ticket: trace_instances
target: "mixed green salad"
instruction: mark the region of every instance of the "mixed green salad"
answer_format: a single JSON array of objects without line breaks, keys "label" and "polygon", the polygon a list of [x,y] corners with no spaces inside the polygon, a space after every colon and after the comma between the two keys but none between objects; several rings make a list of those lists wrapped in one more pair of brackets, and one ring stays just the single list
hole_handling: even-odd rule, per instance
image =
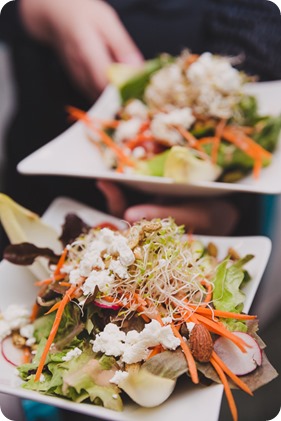
[{"label": "mixed green salad", "polygon": [[259,115],[256,97],[245,94],[245,84],[251,79],[233,66],[233,59],[214,55],[207,52],[197,56],[185,50],[180,56],[174,57],[164,54],[153,60],[148,61],[142,69],[129,69],[120,63],[111,67],[109,79],[118,87],[122,104],[113,119],[104,120],[92,117],[80,110],[69,106],[69,113],[73,118],[84,121],[91,131],[91,139],[99,148],[107,165],[119,172],[169,177],[180,183],[191,183],[203,181],[212,181],[235,182],[252,171],[255,178],[259,177],[261,168],[270,164],[281,130],[281,116],[274,116]]},{"label": "mixed green salad", "polygon": [[[230,388],[237,387],[250,394],[259,387],[272,380],[277,374],[266,358],[264,350],[265,345],[257,335],[258,323],[256,316],[243,314],[244,293],[242,288],[251,278],[244,266],[255,256],[251,255],[240,256],[231,248],[223,259],[219,259],[217,246],[213,243],[204,244],[192,235],[188,235],[171,218],[140,221],[122,230],[107,222],[92,228],[76,215],[68,214],[60,238],[63,252],[56,253],[51,249],[26,242],[8,245],[3,257],[14,264],[29,265],[43,257],[48,263],[48,277],[35,282],[39,288],[35,304],[31,312],[18,306],[10,306],[2,312],[0,322],[2,355],[11,362],[5,351],[5,342],[9,337],[23,352],[24,361],[17,366],[23,388],[80,402],[88,402],[118,411],[122,411],[124,395],[128,395],[141,406],[152,407],[163,403],[173,391],[178,377],[185,375],[187,381],[197,384],[223,383],[233,418],[237,420],[237,411]],[[16,206],[16,212],[27,218],[34,218],[34,214]],[[9,233],[11,228],[6,220]]]}]

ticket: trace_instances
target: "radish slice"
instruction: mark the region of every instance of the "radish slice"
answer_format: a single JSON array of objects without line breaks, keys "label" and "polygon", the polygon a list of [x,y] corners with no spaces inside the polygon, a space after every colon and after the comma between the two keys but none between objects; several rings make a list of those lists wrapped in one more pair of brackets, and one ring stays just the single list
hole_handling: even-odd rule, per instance
[{"label": "radish slice", "polygon": [[100,301],[94,300],[93,303],[95,305],[98,307],[106,309],[117,310],[121,309],[120,308],[120,306],[116,304],[111,304],[105,301]]},{"label": "radish slice", "polygon": [[250,347],[246,347],[246,351],[244,354],[229,338],[221,337],[216,340],[214,344],[214,350],[221,359],[229,368],[234,374],[242,376],[251,372],[261,365],[262,361],[262,351],[257,342],[253,337],[246,333],[242,332],[231,332],[235,335],[242,339]]},{"label": "radish slice", "polygon": [[19,366],[23,361],[23,351],[15,347],[12,341],[11,337],[6,337],[8,338],[3,339],[1,343],[1,353],[6,362],[7,362],[15,367]]}]

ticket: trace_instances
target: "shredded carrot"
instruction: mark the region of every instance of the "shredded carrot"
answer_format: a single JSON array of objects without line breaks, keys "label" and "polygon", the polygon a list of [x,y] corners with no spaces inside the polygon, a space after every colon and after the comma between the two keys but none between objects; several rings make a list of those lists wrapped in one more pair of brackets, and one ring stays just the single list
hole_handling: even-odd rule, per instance
[{"label": "shredded carrot", "polygon": [[219,147],[220,145],[222,134],[226,124],[226,120],[225,119],[221,119],[216,128],[215,135],[215,140],[213,144],[212,153],[212,161],[215,165],[217,163]]},{"label": "shredded carrot", "polygon": [[126,147],[132,150],[133,149],[145,142],[148,141],[153,141],[158,142],[156,138],[150,134],[140,133],[134,138],[126,142]]},{"label": "shredded carrot", "polygon": [[225,393],[229,406],[233,419],[233,421],[238,421],[238,415],[236,405],[228,382],[224,372],[220,366],[215,360],[212,356],[210,360],[210,361],[217,373],[224,387]]},{"label": "shredded carrot", "polygon": [[23,351],[24,351],[23,358],[23,364],[26,364],[30,362],[31,355],[30,348],[26,346]]},{"label": "shredded carrot", "polygon": [[57,277],[55,276],[60,275],[61,269],[66,259],[66,257],[68,252],[67,248],[65,248],[62,253],[58,262],[56,268],[54,272],[54,277]]},{"label": "shredded carrot", "polygon": [[186,342],[177,329],[173,323],[170,324],[174,334],[180,341],[180,345],[183,351],[186,358],[189,370],[190,375],[193,382],[193,383],[197,384],[199,383],[199,379],[196,364],[193,356]]},{"label": "shredded carrot", "polygon": [[87,113],[74,107],[69,106],[67,109],[69,113],[74,119],[83,121],[92,131],[98,134],[103,143],[114,151],[119,160],[128,166],[134,167],[135,163],[123,152],[121,148],[117,146],[115,142],[111,138],[111,137],[102,130],[95,126],[93,122],[87,114]]},{"label": "shredded carrot", "polygon": [[40,281],[34,283],[35,286],[40,286],[47,285],[51,284],[54,280],[51,278],[50,278]]},{"label": "shredded carrot", "polygon": [[36,318],[38,314],[40,307],[37,302],[35,302],[32,308],[31,314],[30,317],[30,321],[33,322],[34,322],[34,321]]},{"label": "shredded carrot", "polygon": [[163,349],[162,345],[156,345],[151,351],[148,356],[147,359],[147,360],[160,353],[164,350]]},{"label": "shredded carrot", "polygon": [[247,343],[237,336],[232,334],[229,330],[224,327],[224,325],[219,322],[216,322],[202,315],[198,314],[196,314],[196,319],[203,324],[204,324],[211,328],[216,333],[229,339],[238,346],[241,351],[245,353],[246,352],[245,347],[250,347]]},{"label": "shredded carrot", "polygon": [[62,300],[61,300],[57,302],[44,314],[47,315],[53,312],[58,309]]},{"label": "shredded carrot", "polygon": [[197,306],[193,304],[189,304],[190,307],[193,308],[196,313],[199,313],[205,315],[215,316],[225,318],[233,318],[239,320],[250,320],[255,319],[258,317],[255,315],[251,315],[239,313],[235,313],[214,309],[213,309],[201,306]]},{"label": "shredded carrot", "polygon": [[245,392],[252,396],[254,395],[246,383],[244,382],[230,370],[217,354],[216,354],[214,350],[212,353],[212,357],[216,362],[222,369],[232,380],[233,382]]},{"label": "shredded carrot", "polygon": [[253,159],[256,160],[271,159],[272,154],[266,150],[251,138],[245,134],[237,128],[233,126],[226,126],[223,130],[222,137],[229,142],[232,143],[248,155]]},{"label": "shredded carrot", "polygon": [[69,282],[65,282],[63,281],[59,283],[59,285],[69,287],[70,287],[73,285]]},{"label": "shredded carrot", "polygon": [[50,333],[44,349],[35,375],[35,381],[39,381],[40,377],[42,373],[47,356],[50,348],[53,342],[59,327],[60,323],[65,307],[71,299],[71,296],[77,287],[74,285],[68,289],[65,294],[63,298],[60,302],[57,311],[55,319]]},{"label": "shredded carrot", "polygon": [[33,285],[39,286],[48,285],[55,281],[58,281],[65,278],[65,274],[61,274],[54,276],[51,278],[46,279],[41,281],[35,282],[35,284]]},{"label": "shredded carrot", "polygon": [[179,132],[189,144],[190,146],[194,148],[198,148],[198,141],[196,138],[192,133],[185,129],[181,126],[176,126],[176,127]]}]

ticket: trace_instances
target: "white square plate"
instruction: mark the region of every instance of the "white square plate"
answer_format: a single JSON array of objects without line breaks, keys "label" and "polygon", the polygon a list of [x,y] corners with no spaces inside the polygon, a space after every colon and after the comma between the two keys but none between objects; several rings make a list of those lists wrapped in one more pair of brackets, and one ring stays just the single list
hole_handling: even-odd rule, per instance
[{"label": "white square plate", "polygon": [[[126,401],[124,411],[120,413],[97,406],[83,403],[75,403],[64,399],[42,395],[36,392],[22,389],[19,384],[19,380],[15,368],[5,361],[2,355],[0,355],[0,393],[4,393],[49,404],[77,412],[113,421],[169,421],[175,417],[179,421],[193,420],[200,421],[218,421],[223,390],[222,385],[212,385],[208,387],[193,386],[182,381],[168,400],[160,406],[152,409],[142,408],[131,402]],[[221,257],[225,256],[229,247],[233,247],[242,255],[250,253],[256,257],[247,264],[247,269],[252,277],[245,289],[246,296],[245,311],[248,312],[267,263],[271,249],[271,241],[265,237],[215,237],[199,236],[206,245],[211,240],[217,244]],[[10,264],[5,260],[0,265],[0,310],[4,309],[11,304],[24,304],[31,307],[35,299],[37,289],[34,285],[35,279],[28,269]],[[91,225],[107,221],[113,222],[120,226],[121,221],[66,198],[59,198],[51,204],[44,216],[45,221],[54,227],[59,233],[66,214],[70,212],[74,212]]]},{"label": "white square plate", "polygon": [[[268,194],[281,194],[281,140],[273,156],[271,165],[263,169],[258,180],[249,175],[238,182],[234,183],[210,182],[203,182],[192,184],[175,183],[172,179],[164,177],[144,176],[129,174],[119,174],[107,168],[99,151],[87,138],[85,127],[81,122],[77,122],[62,134],[27,157],[18,164],[18,171],[23,174],[74,176],[88,178],[106,179],[126,184],[136,189],[151,193],[175,196],[199,196],[216,195],[234,192],[248,192]],[[281,114],[281,81],[268,82],[247,84],[247,92],[256,96],[259,104],[259,110],[261,114],[276,115]],[[118,93],[114,87],[109,86],[90,110],[91,115],[102,118],[112,118],[119,107],[120,102]]]}]

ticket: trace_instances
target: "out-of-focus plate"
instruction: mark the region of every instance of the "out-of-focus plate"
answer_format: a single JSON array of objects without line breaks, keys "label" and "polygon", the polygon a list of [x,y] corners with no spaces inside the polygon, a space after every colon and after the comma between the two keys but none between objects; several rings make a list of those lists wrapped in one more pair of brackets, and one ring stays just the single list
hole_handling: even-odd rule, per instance
[{"label": "out-of-focus plate", "polygon": [[[42,395],[36,392],[22,389],[15,369],[0,354],[0,393],[8,394],[45,403],[92,416],[113,421],[169,421],[176,416],[177,421],[186,421],[186,419],[201,421],[218,421],[223,390],[222,385],[212,385],[208,387],[188,385],[183,378],[169,399],[159,407],[149,409],[140,407],[132,402],[126,401],[124,411],[120,413],[97,406],[83,403],[76,403],[60,398]],[[271,249],[271,241],[265,237],[216,237],[198,236],[206,244],[212,240],[218,247],[221,258],[225,256],[229,247],[235,248],[240,255],[250,253],[256,257],[246,265],[252,278],[245,288],[246,298],[244,310],[248,312],[268,261]],[[35,278],[28,269],[10,264],[6,261],[2,261],[0,265],[0,310],[4,309],[11,304],[23,304],[31,308],[36,296],[37,289],[34,285]],[[107,221],[112,222],[120,227],[125,223],[67,198],[58,198],[50,206],[44,216],[45,221],[54,227],[59,233],[66,214],[70,212],[75,213],[92,225]]]},{"label": "out-of-focus plate", "polygon": [[[119,174],[107,168],[99,151],[89,140],[86,134],[85,126],[81,122],[77,122],[62,134],[27,157],[18,164],[18,170],[21,174],[74,176],[78,177],[104,179],[126,184],[138,190],[161,195],[184,196],[200,196],[219,195],[232,192],[248,192],[268,194],[281,194],[281,141],[274,153],[271,165],[263,169],[259,179],[255,179],[250,175],[235,183],[209,182],[200,182],[193,184],[175,183],[172,179],[164,177],[146,176],[131,174]],[[257,97],[261,114],[277,115],[281,113],[281,81],[254,83],[247,85],[247,91]],[[90,110],[91,115],[102,118],[112,118],[120,105],[118,93],[114,87],[109,86]]]}]

